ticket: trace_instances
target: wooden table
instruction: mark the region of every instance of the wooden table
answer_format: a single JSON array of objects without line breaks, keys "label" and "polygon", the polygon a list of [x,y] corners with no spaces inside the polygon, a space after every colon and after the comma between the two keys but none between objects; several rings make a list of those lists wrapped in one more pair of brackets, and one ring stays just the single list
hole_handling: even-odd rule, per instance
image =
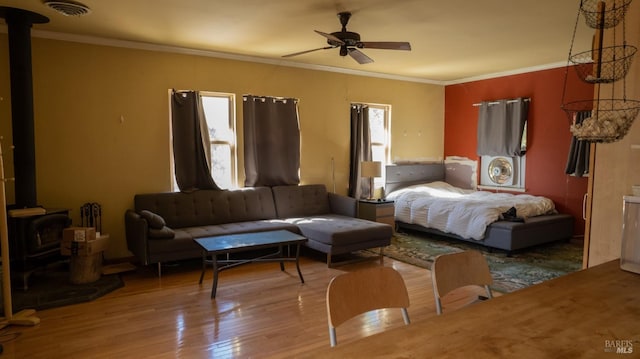
[{"label": "wooden table", "polygon": [[[304,283],[304,279],[300,270],[299,261],[300,245],[307,241],[306,237],[284,230],[276,230],[274,231],[269,231],[216,236],[199,238],[193,240],[203,249],[203,262],[201,275],[199,281],[200,285],[202,283],[207,264],[212,264],[213,268],[213,281],[211,294],[211,298],[215,298],[217,290],[218,276],[218,272],[241,265],[254,262],[279,262],[281,271],[284,271],[284,261],[295,261],[297,270],[301,283]],[[262,249],[277,248],[278,251],[254,258],[232,259],[227,256],[231,253]],[[296,250],[295,257],[284,256],[283,246],[296,245]],[[218,254],[226,254],[228,259],[217,259]]]},{"label": "wooden table", "polygon": [[430,319],[399,327],[355,341],[339,343],[336,347],[309,353],[308,357],[337,358],[534,358],[616,358],[637,357],[640,353],[640,275],[620,270],[618,259],[610,262],[536,285]]}]

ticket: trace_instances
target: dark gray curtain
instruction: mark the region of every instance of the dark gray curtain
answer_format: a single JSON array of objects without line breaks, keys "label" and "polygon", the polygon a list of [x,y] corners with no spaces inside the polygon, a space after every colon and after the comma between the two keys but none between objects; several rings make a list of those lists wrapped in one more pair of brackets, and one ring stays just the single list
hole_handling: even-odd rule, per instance
[{"label": "dark gray curtain", "polygon": [[477,146],[477,154],[491,156],[522,156],[526,149],[522,148],[523,140],[523,134],[525,130],[528,114],[529,102],[523,98],[519,98],[514,100],[502,100],[491,102],[483,101],[480,106],[478,121]]},{"label": "dark gray curtain", "polygon": [[244,145],[245,186],[251,187],[260,186],[294,185],[299,184],[300,152],[300,136],[297,101],[291,98],[287,99],[246,95],[243,99]]},{"label": "dark gray curtain", "polygon": [[175,174],[178,186],[181,191],[191,191],[199,189],[219,189],[212,178],[210,170],[210,151],[208,129],[199,93],[195,91],[173,91],[171,105],[172,131]]},{"label": "dark gray curtain", "polygon": [[367,198],[372,184],[370,179],[362,178],[360,165],[362,161],[372,161],[372,155],[368,111],[368,106],[363,104],[352,104],[350,113],[351,129],[350,152],[350,162],[349,183],[348,196],[358,199]]},{"label": "dark gray curtain", "polygon": [[[590,142],[583,140],[579,140],[573,135],[569,151],[565,173],[570,175],[574,175],[581,178],[584,175],[589,173]],[[575,121],[578,125],[591,116],[591,111],[581,111],[576,113],[575,117]]]}]

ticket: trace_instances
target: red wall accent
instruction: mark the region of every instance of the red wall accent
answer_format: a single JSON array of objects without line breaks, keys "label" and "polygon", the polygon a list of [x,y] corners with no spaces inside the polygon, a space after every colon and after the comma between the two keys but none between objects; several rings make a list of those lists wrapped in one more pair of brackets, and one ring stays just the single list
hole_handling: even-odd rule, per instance
[{"label": "red wall accent", "polygon": [[569,149],[572,136],[569,130],[570,123],[566,114],[561,108],[566,76],[567,84],[565,94],[565,102],[593,98],[593,86],[580,81],[572,68],[563,68],[552,69],[446,86],[445,91],[445,129],[444,156],[463,156],[472,159],[479,159],[476,153],[477,139],[477,124],[478,108],[472,105],[481,101],[527,97],[531,98],[528,121],[527,156],[525,186],[528,194],[545,196],[553,200],[559,212],[572,214],[576,220],[574,230],[576,235],[584,234],[584,221],[582,215],[583,197],[587,190],[587,177],[579,178],[564,174]]}]

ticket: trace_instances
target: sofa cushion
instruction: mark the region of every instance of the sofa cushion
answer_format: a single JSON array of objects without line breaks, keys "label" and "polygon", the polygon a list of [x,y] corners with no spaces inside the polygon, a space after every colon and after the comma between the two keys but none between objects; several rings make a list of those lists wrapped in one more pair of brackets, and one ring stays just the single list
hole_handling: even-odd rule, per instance
[{"label": "sofa cushion", "polygon": [[213,225],[183,228],[177,231],[183,232],[192,238],[198,238],[223,235],[244,233],[268,231],[279,230],[288,230],[296,233],[300,233],[299,229],[296,226],[281,220],[264,220],[260,221],[240,222]]},{"label": "sofa cushion", "polygon": [[183,192],[176,192],[141,194],[135,195],[134,200],[135,210],[139,212],[143,210],[147,210],[157,214],[165,220],[167,226],[173,229],[237,222],[262,220],[277,218],[272,194],[270,188],[262,187],[232,190],[199,190],[187,193]]},{"label": "sofa cushion", "polygon": [[392,229],[390,225],[349,217],[338,215],[329,214],[327,215],[312,216],[300,218],[292,218],[286,219],[287,222],[298,226],[301,234],[311,240],[338,247],[351,245],[355,243],[382,240],[390,240],[392,233]]},{"label": "sofa cushion", "polygon": [[[176,229],[174,238],[167,240],[149,240],[148,243],[149,252],[155,255],[162,254],[163,257],[169,256],[183,252],[190,252],[193,254],[190,258],[197,258],[202,255],[201,249],[189,235],[185,233],[180,233],[180,231]],[[182,259],[185,257],[172,259],[175,260]]]},{"label": "sofa cushion", "polygon": [[143,210],[139,212],[141,216],[142,217],[148,222],[149,228],[156,229],[162,229],[166,224],[163,218],[160,216],[148,210]]},{"label": "sofa cushion", "polygon": [[329,214],[330,210],[328,195],[325,186],[320,184],[313,184],[311,185],[303,185],[277,186],[272,188],[276,211],[278,218],[302,217],[318,215]]},{"label": "sofa cushion", "polygon": [[170,228],[165,226],[160,229],[150,228],[149,229],[149,238],[152,239],[173,239],[175,236],[175,232]]}]

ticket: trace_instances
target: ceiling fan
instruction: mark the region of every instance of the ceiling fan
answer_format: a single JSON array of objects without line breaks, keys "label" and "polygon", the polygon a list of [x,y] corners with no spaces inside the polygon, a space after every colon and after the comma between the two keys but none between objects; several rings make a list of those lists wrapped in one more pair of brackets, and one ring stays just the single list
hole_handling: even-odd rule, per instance
[{"label": "ceiling fan", "polygon": [[360,64],[373,63],[372,59],[359,50],[364,48],[375,49],[402,50],[411,50],[411,46],[409,42],[376,42],[360,41],[360,36],[358,33],[347,31],[346,26],[351,16],[351,12],[340,12],[338,15],[342,27],[341,31],[331,33],[327,33],[316,30],[314,31],[327,39],[328,46],[313,49],[294,53],[282,56],[283,57],[291,57],[308,53],[320,50],[340,48],[339,56],[344,56],[349,55]]}]

